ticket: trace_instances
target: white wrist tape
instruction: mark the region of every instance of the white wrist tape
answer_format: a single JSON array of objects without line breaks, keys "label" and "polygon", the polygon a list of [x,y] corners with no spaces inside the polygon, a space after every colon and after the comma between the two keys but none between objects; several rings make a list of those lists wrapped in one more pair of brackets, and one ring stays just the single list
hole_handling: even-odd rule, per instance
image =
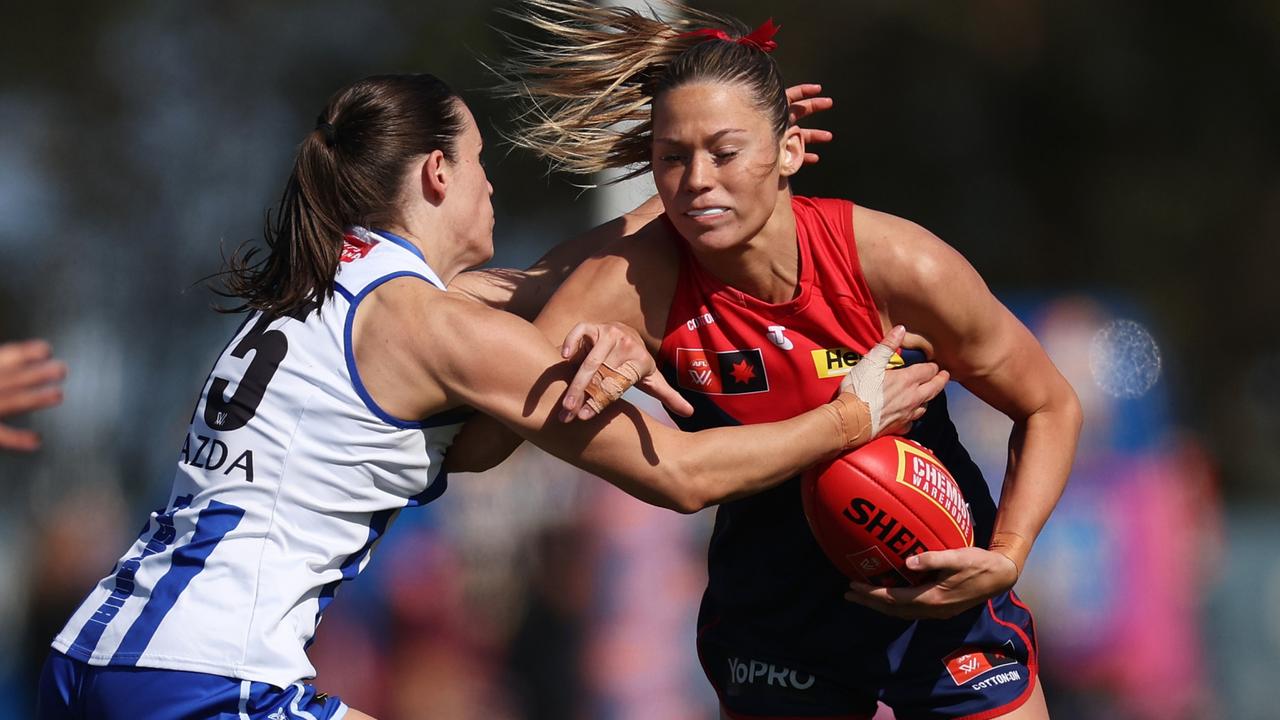
[{"label": "white wrist tape", "polygon": [[871,437],[877,437],[883,428],[882,413],[884,402],[883,384],[886,370],[895,350],[879,342],[862,359],[857,362],[842,382],[842,390],[851,392],[868,405],[871,418]]}]

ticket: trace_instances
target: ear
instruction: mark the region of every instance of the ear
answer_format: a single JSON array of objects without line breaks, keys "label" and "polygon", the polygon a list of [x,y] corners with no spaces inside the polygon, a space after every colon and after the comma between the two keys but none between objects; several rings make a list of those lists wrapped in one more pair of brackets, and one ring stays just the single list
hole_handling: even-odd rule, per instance
[{"label": "ear", "polygon": [[437,149],[426,155],[422,162],[420,173],[421,188],[423,197],[433,205],[438,205],[444,201],[451,179],[451,168],[442,151]]},{"label": "ear", "polygon": [[782,139],[779,156],[780,172],[783,177],[788,177],[798,172],[804,163],[805,151],[805,145],[801,130],[798,126],[792,125],[787,128]]}]

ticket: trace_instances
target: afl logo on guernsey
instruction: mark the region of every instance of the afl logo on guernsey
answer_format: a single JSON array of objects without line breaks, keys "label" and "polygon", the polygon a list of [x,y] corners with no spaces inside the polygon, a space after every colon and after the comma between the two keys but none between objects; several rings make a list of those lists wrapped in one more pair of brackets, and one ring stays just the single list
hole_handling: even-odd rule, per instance
[{"label": "afl logo on guernsey", "polygon": [[744,394],[766,392],[769,388],[763,357],[760,348],[717,352],[703,349],[676,348],[676,360],[678,383],[682,388],[707,394]]}]

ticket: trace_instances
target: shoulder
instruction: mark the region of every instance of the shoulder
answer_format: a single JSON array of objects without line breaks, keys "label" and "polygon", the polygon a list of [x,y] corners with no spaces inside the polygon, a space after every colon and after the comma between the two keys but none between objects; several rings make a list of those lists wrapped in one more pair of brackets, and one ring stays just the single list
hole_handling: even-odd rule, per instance
[{"label": "shoulder", "polygon": [[887,299],[904,293],[915,294],[934,290],[959,271],[972,272],[972,268],[959,252],[921,225],[897,216],[859,206],[852,209],[852,220],[857,250],[869,288],[878,299]]},{"label": "shoulder", "polygon": [[603,278],[618,278],[635,280],[641,277],[652,279],[653,274],[676,273],[680,255],[668,224],[660,217],[648,221],[629,234],[619,238],[604,247],[580,266],[586,273]]},{"label": "shoulder", "polygon": [[535,323],[550,337],[562,337],[573,324],[580,321],[617,321],[631,326],[642,332],[651,343],[661,336],[679,273],[680,255],[669,227],[660,217],[645,224],[632,234],[618,239],[584,262],[573,272],[549,302]]},{"label": "shoulder", "polygon": [[486,340],[494,337],[495,331],[509,332],[514,328],[531,327],[516,316],[444,291],[419,277],[401,276],[385,282],[372,292],[362,305],[363,325],[386,328],[386,336],[433,357],[445,357],[458,350],[467,351],[484,346]]}]

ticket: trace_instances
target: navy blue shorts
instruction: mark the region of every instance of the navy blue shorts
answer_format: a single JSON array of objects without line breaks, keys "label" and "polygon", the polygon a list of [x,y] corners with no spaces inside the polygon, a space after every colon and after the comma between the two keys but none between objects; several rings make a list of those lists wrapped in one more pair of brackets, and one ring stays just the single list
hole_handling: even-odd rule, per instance
[{"label": "navy blue shorts", "polygon": [[950,619],[907,623],[906,630],[872,653],[866,647],[846,653],[837,660],[814,661],[804,659],[823,655],[793,647],[771,646],[754,638],[750,630],[723,619],[709,623],[699,632],[698,649],[704,670],[719,696],[725,716],[736,719],[870,720],[880,701],[891,707],[897,720],[984,720],[1014,711],[1030,697],[1038,673],[1034,622],[1030,611],[1011,591]]},{"label": "navy blue shorts", "polygon": [[338,720],[346,715],[348,707],[336,697],[317,693],[312,686],[298,683],[282,689],[268,684],[194,672],[131,667],[93,666],[52,650],[43,669],[38,689],[36,719],[41,720],[174,720],[178,719],[257,720]]}]

